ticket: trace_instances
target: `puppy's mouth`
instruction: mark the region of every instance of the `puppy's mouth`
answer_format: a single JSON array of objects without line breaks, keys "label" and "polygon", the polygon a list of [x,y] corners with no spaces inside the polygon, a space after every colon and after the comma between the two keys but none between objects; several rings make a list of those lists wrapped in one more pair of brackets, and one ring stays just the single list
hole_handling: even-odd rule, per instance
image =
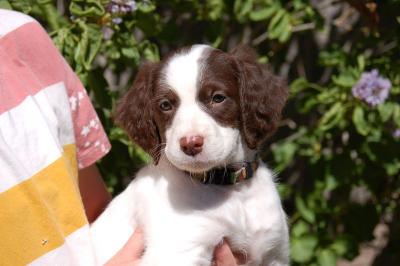
[{"label": "puppy's mouth", "polygon": [[226,156],[223,152],[219,153],[213,152],[215,153],[208,152],[205,150],[197,154],[193,155],[188,155],[183,152],[170,152],[167,147],[165,151],[166,159],[173,165],[179,169],[186,172],[197,174],[206,172],[214,168],[219,167],[224,167],[230,160],[231,156]]},{"label": "puppy's mouth", "polygon": [[179,169],[191,173],[199,173],[206,172],[213,168],[224,165],[226,161],[216,158],[211,158],[215,156],[206,156],[206,154],[199,154],[195,156],[180,155],[178,156],[166,152],[166,159],[172,164]]},{"label": "puppy's mouth", "polygon": [[220,165],[217,162],[213,161],[203,161],[192,159],[194,160],[188,161],[182,162],[182,161],[178,163],[173,161],[170,161],[171,163],[181,170],[184,171],[191,173],[201,173],[206,172]]}]

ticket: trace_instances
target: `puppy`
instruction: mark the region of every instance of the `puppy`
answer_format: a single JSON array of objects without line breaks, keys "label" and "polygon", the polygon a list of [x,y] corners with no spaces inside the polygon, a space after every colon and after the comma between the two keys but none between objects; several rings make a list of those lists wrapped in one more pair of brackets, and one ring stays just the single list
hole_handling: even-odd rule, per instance
[{"label": "puppy", "polygon": [[153,157],[153,163],[140,170],[127,189],[114,199],[90,229],[100,265],[110,259],[125,243],[138,225],[143,226],[147,250],[143,254],[142,265],[156,266],[161,265],[173,266],[211,265],[213,250],[223,239],[227,239],[232,250],[243,258],[245,265],[288,265],[288,231],[286,219],[271,172],[263,162],[257,158],[257,150],[266,138],[275,131],[281,112],[288,95],[284,82],[269,72],[265,66],[257,62],[257,57],[251,49],[242,47],[226,53],[205,45],[196,45],[177,51],[158,63],[149,63],[142,66],[131,89],[120,102],[116,111],[116,120],[126,131],[132,140],[139,145]]}]

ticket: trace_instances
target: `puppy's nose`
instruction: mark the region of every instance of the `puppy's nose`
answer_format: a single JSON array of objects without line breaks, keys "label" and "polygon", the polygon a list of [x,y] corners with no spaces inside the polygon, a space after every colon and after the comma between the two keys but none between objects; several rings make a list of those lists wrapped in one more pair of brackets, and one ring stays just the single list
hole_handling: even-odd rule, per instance
[{"label": "puppy's nose", "polygon": [[182,137],[180,140],[180,146],[182,151],[186,154],[190,156],[194,156],[202,151],[202,147],[204,142],[204,138],[201,136],[195,135],[197,136]]}]

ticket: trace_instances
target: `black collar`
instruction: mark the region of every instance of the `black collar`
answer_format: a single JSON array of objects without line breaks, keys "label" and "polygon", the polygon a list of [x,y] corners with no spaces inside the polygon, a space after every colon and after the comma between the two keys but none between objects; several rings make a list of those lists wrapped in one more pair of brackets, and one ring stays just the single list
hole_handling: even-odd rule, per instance
[{"label": "black collar", "polygon": [[258,167],[258,161],[254,161],[252,162],[247,162],[236,164],[229,165],[225,167],[220,167],[214,168],[206,172],[200,173],[188,173],[191,177],[199,181],[204,184],[225,185],[233,185],[235,184],[251,178]]}]

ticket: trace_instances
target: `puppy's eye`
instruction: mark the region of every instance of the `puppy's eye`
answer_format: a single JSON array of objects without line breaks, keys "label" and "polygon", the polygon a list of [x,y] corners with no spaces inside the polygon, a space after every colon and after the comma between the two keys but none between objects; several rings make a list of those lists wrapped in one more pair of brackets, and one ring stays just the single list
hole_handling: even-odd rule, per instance
[{"label": "puppy's eye", "polygon": [[223,94],[217,93],[213,95],[212,100],[213,103],[222,103],[226,98]]},{"label": "puppy's eye", "polygon": [[161,101],[159,105],[161,110],[164,111],[168,111],[172,110],[172,104],[169,100],[165,99]]}]

